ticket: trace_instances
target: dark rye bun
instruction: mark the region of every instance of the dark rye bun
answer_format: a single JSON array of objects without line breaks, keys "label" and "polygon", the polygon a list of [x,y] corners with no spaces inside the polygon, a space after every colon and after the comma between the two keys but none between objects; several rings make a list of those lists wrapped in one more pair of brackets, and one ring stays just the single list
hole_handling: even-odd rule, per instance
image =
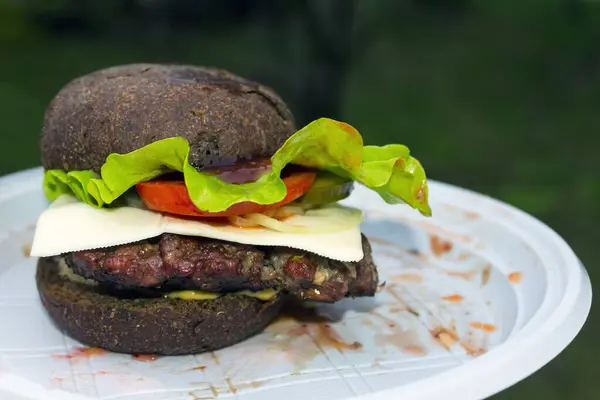
[{"label": "dark rye bun", "polygon": [[281,98],[269,88],[222,70],[182,65],[133,64],[100,70],[78,78],[67,84],[50,103],[45,115],[41,137],[41,151],[43,166],[47,169],[82,170],[91,169],[98,172],[109,153],[127,153],[161,139],[179,136],[189,140],[191,148],[189,163],[198,168],[228,163],[238,159],[248,159],[261,156],[271,156],[296,129],[292,114]]},{"label": "dark rye bun", "polygon": [[176,300],[160,298],[148,299],[120,299],[103,293],[98,287],[75,282],[60,275],[57,262],[51,258],[40,258],[38,262],[36,281],[42,304],[56,325],[69,336],[88,346],[102,348],[113,352],[170,355],[195,354],[227,347],[242,341],[260,332],[277,316],[284,301],[281,296],[266,302],[243,296],[224,296],[210,301]]}]

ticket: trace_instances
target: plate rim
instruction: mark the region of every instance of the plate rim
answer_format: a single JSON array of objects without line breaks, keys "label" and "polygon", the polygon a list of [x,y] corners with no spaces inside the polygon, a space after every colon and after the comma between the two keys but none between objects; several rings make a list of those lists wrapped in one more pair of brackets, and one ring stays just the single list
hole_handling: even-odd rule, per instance
[{"label": "plate rim", "polygon": [[[541,236],[544,242],[548,242],[555,246],[561,255],[560,265],[569,271],[571,277],[562,299],[550,316],[525,337],[510,337],[498,347],[479,357],[459,366],[403,386],[361,395],[356,398],[363,400],[377,400],[400,396],[405,396],[414,400],[439,398],[440,393],[444,393],[446,398],[459,400],[482,399],[497,393],[532,375],[559,355],[577,336],[587,321],[591,308],[593,295],[590,277],[584,266],[568,243],[552,228],[534,216],[510,204],[482,193],[440,181],[428,179],[430,190],[440,190],[458,193],[462,196],[476,198],[512,213],[519,220],[526,222],[534,228],[536,237]],[[41,180],[43,167],[37,166],[0,176],[0,188],[14,189],[12,194],[2,190],[1,201],[27,191]],[[53,392],[62,398],[68,393],[70,399],[89,399],[81,395],[63,391],[48,390],[28,380],[27,387],[17,394],[32,398],[27,395],[32,393],[31,385],[38,386],[46,396]],[[15,394],[10,385],[22,378],[0,370],[0,388],[10,393]],[[505,344],[512,346],[511,351],[496,351],[505,348]]]}]

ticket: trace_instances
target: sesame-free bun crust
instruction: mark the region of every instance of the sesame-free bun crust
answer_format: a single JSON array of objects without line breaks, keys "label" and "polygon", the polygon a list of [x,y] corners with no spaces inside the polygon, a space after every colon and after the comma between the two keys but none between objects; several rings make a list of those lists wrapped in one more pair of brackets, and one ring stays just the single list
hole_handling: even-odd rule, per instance
[{"label": "sesame-free bun crust", "polygon": [[110,153],[127,153],[161,139],[179,136],[188,140],[191,147],[189,163],[199,168],[263,156],[271,156],[296,130],[291,112],[281,98],[269,88],[222,70],[184,65],[132,64],[99,70],[71,81],[52,100],[46,111],[41,136],[41,154],[45,169],[88,170],[98,171]]}]

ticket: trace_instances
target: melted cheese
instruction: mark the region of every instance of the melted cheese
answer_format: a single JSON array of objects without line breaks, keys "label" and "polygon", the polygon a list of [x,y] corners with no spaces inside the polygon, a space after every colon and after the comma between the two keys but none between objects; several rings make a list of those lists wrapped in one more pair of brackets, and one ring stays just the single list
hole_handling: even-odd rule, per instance
[{"label": "melted cheese", "polygon": [[[37,222],[31,253],[33,257],[49,257],[68,252],[115,246],[134,242],[158,236],[164,233],[203,237],[250,245],[265,246],[280,246],[298,249],[317,254],[332,259],[349,262],[362,260],[363,256],[362,243],[359,224],[337,232],[325,233],[284,233],[261,227],[243,228],[227,225],[216,225],[188,219],[181,219],[146,210],[132,207],[104,208],[98,209],[79,201],[75,197],[63,195],[41,214]],[[293,222],[293,217],[286,221]]]},{"label": "melted cheese", "polygon": [[278,291],[274,289],[265,289],[263,290],[254,292],[254,291],[245,290],[241,291],[235,293],[235,295],[240,295],[257,298],[258,299],[264,301],[270,300],[271,299],[277,295]]},{"label": "melted cheese", "polygon": [[[174,291],[164,296],[171,299],[192,300],[213,300],[219,298],[223,294],[196,290],[184,290],[180,291]],[[243,296],[256,298],[262,301],[267,301],[276,296],[278,292],[274,289],[265,289],[257,292],[246,290],[229,293],[228,295]]]},{"label": "melted cheese", "polygon": [[170,292],[163,297],[171,299],[192,300],[212,300],[217,299],[221,295],[218,293],[208,292],[197,290],[185,290],[181,291],[176,291]]},{"label": "melted cheese", "polygon": [[64,278],[68,279],[75,282],[92,286],[95,286],[99,283],[91,279],[87,279],[79,275],[75,274],[69,266],[68,266],[64,257],[56,257],[55,260],[57,261],[59,269],[59,275]]}]

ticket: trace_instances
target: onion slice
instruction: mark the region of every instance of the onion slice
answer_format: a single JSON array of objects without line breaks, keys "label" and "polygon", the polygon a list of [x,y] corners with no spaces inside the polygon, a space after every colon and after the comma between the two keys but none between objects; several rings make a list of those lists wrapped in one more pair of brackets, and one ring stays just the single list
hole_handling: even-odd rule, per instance
[{"label": "onion slice", "polygon": [[294,206],[284,207],[277,212],[270,215],[255,213],[242,216],[229,217],[230,222],[234,225],[247,228],[259,226],[286,233],[328,233],[340,231],[348,229],[360,224],[363,218],[362,211],[358,209],[335,204],[307,210],[301,207]]}]

